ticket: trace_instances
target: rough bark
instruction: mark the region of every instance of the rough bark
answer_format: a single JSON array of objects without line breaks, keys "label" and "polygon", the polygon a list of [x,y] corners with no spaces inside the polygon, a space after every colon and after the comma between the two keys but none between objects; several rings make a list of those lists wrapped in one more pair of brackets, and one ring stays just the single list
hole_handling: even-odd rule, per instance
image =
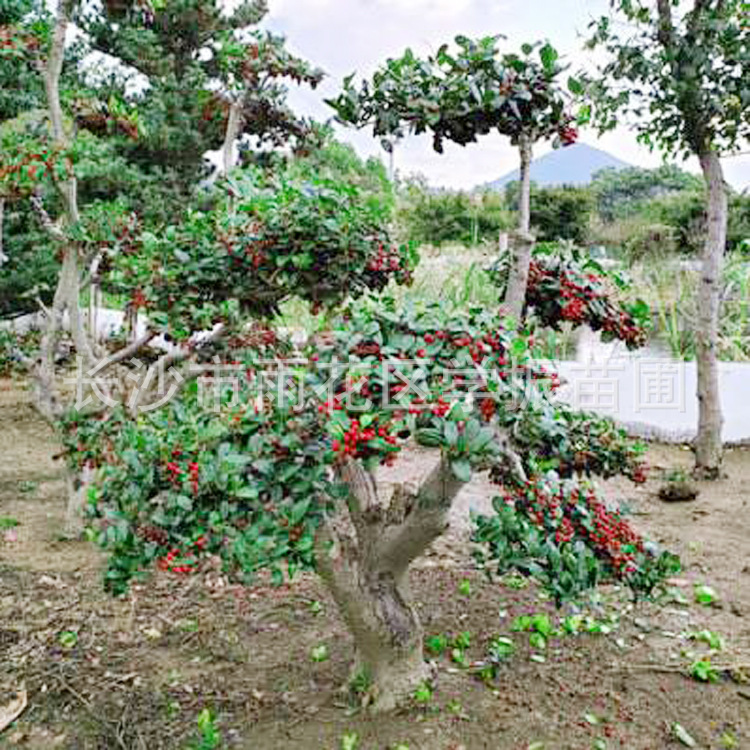
[{"label": "rough bark", "polygon": [[707,223],[707,234],[703,251],[701,279],[698,295],[698,325],[696,333],[697,365],[697,394],[699,405],[699,423],[695,446],[695,472],[703,478],[716,478],[720,475],[722,459],[722,428],[723,420],[721,411],[717,346],[719,327],[722,260],[726,242],[727,220],[727,196],[720,159],[714,151],[708,151],[700,155],[700,162],[708,188]]},{"label": "rough bark", "polygon": [[447,513],[462,483],[453,476],[447,463],[442,461],[417,490],[400,487],[386,507],[378,498],[374,477],[357,462],[350,460],[340,468],[340,479],[350,488],[347,506],[327,516],[319,530],[317,542],[317,569],[330,590],[355,641],[355,671],[368,685],[366,701],[376,711],[391,710],[409,700],[417,687],[432,675],[424,660],[422,647],[423,631],[417,612],[409,601],[408,568],[447,527]]},{"label": "rough bark", "polygon": [[[77,351],[87,369],[95,363],[95,352],[87,336],[80,310],[81,281],[77,245],[66,241],[64,232],[49,218],[38,196],[31,200],[43,224],[54,241],[60,244],[62,255],[61,269],[51,307],[45,311],[45,320],[39,354],[33,374],[36,401],[41,413],[51,421],[58,420],[64,409],[59,392],[56,371],[56,362],[64,314],[67,310],[71,334]],[[71,0],[59,0],[50,48],[44,73],[44,84],[51,131],[55,145],[62,149],[69,145],[69,137],[65,129],[59,86],[63,63],[66,37],[74,4]],[[70,475],[68,481],[68,500],[65,533],[76,537],[83,528],[82,510],[88,477]],[[72,175],[55,184],[63,202],[67,224],[72,225],[79,221],[76,178]]]},{"label": "rough bark", "polygon": [[528,280],[529,268],[534,240],[530,233],[530,171],[532,156],[532,144],[530,138],[523,136],[519,142],[520,166],[519,225],[517,232],[513,235],[509,274],[503,304],[507,313],[517,320],[521,319],[523,311]]}]

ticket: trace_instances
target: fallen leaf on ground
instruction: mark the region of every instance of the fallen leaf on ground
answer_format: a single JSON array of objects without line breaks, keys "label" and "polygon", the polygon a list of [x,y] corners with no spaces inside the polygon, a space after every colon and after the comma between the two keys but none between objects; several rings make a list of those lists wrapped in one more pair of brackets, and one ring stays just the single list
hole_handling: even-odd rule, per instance
[{"label": "fallen leaf on ground", "polygon": [[16,697],[8,703],[0,707],[0,732],[2,732],[20,716],[27,706],[28,702],[28,697],[25,689],[22,689],[16,693]]}]

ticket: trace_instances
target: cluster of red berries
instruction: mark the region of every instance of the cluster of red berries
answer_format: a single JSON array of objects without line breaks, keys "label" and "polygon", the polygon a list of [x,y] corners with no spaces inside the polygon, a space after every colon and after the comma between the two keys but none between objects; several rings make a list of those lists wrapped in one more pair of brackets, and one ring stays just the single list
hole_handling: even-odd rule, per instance
[{"label": "cluster of red berries", "polygon": [[644,552],[643,540],[618,513],[608,510],[591,489],[574,488],[568,495],[561,489],[555,493],[543,484],[528,483],[523,487],[519,487],[513,494],[506,494],[505,501],[524,514],[532,523],[545,532],[554,535],[556,544],[563,544],[581,538],[592,548],[599,559],[608,564],[616,575],[623,576],[637,572],[636,554]]},{"label": "cluster of red berries", "polygon": [[35,36],[21,31],[18,27],[9,25],[0,26],[0,50],[15,50],[19,52],[30,51],[35,51],[39,48],[41,43],[39,38]]},{"label": "cluster of red berries", "polygon": [[332,449],[335,453],[356,458],[365,458],[381,452],[380,448],[367,445],[370,441],[380,438],[390,445],[397,445],[397,438],[389,433],[389,425],[362,427],[359,420],[352,420],[349,429],[344,433],[343,440],[334,439],[332,443]]},{"label": "cluster of red berries", "polygon": [[648,465],[644,463],[639,463],[632,469],[629,476],[632,481],[638,484],[641,484],[646,482],[648,478]]},{"label": "cluster of red berries", "polygon": [[203,551],[207,545],[208,541],[205,536],[201,535],[193,544],[197,551],[194,553],[190,551],[184,553],[177,547],[171,549],[164,557],[160,558],[157,564],[160,569],[179,574],[188,574],[194,572],[197,568],[198,563],[197,554]]},{"label": "cluster of red berries", "polygon": [[169,473],[169,480],[173,485],[177,485],[181,483],[182,479],[182,469],[179,464],[174,461],[169,461],[166,465],[167,472]]},{"label": "cluster of red berries", "polygon": [[646,334],[644,330],[633,323],[631,316],[622,311],[612,311],[613,314],[607,317],[602,321],[601,328],[605,331],[611,333],[619,339],[634,347],[638,347],[643,346],[646,342]]},{"label": "cluster of red berries", "polygon": [[198,462],[190,462],[188,465],[188,471],[192,489],[194,495],[197,496],[199,491],[199,484],[200,468]]},{"label": "cluster of red berries", "polygon": [[[253,328],[245,333],[237,334],[227,339],[227,344],[230,349],[255,349],[272,346],[278,343],[277,333],[270,329],[259,326]],[[248,375],[253,371],[248,370]]]},{"label": "cluster of red berries", "polygon": [[575,127],[568,125],[559,130],[559,135],[562,142],[563,146],[568,146],[572,145],[576,143],[578,138],[578,131]]},{"label": "cluster of red berries", "polygon": [[586,305],[583,299],[577,297],[570,300],[561,308],[561,317],[565,320],[578,324],[580,324],[584,322],[586,310]]},{"label": "cluster of red berries", "polygon": [[[53,154],[43,154],[35,153],[26,155],[18,162],[9,164],[5,166],[0,166],[0,181],[16,175],[21,178],[27,177],[32,183],[43,179],[47,173],[52,173],[54,169]],[[24,193],[28,193],[29,187],[18,184],[14,193],[21,197]]]},{"label": "cluster of red berries", "polygon": [[[243,256],[250,261],[253,268],[256,269],[268,258],[266,250],[274,245],[273,240],[269,239],[260,240],[256,239],[249,239],[238,245],[239,238],[225,234],[217,236],[219,243],[223,246],[227,253],[232,259],[234,265],[242,265],[244,261]],[[249,236],[255,236],[259,230],[258,224],[252,224],[247,228]]]},{"label": "cluster of red berries", "polygon": [[[546,268],[542,259],[534,259],[530,265],[526,302],[529,307],[533,307],[544,325],[556,327],[561,319],[579,325],[586,323],[594,330],[602,330],[625,342],[631,348],[636,348],[646,343],[646,331],[636,324],[631,315],[607,298],[607,291],[604,287],[602,277],[595,274],[574,274],[561,268],[554,260],[554,264]],[[597,300],[597,305],[591,305],[592,300]]]},{"label": "cluster of red berries", "polygon": [[136,288],[132,295],[130,304],[133,310],[137,310],[148,306],[148,302],[143,292],[140,288]]},{"label": "cluster of red berries", "polygon": [[496,403],[494,399],[490,398],[483,398],[480,403],[479,408],[481,414],[484,420],[488,422],[492,419],[496,411]]},{"label": "cluster of red berries", "polygon": [[395,246],[388,248],[381,242],[378,245],[376,253],[370,259],[367,266],[368,270],[376,272],[398,271],[401,266],[401,258],[398,250]]},{"label": "cluster of red berries", "polygon": [[[175,486],[181,486],[184,476],[184,472],[182,466],[176,461],[182,457],[182,452],[179,448],[172,451],[172,461],[167,462],[166,467],[168,474],[169,481]],[[192,488],[194,495],[198,495],[199,487],[200,466],[197,461],[192,461],[187,464],[187,472]]]},{"label": "cluster of red berries", "polygon": [[633,573],[637,569],[634,551],[643,551],[643,541],[627,522],[621,519],[618,515],[607,510],[603,503],[594,500],[592,496],[588,496],[588,509],[593,512],[593,528],[588,529],[588,537],[591,544],[604,556],[608,556],[611,564],[618,573]]}]

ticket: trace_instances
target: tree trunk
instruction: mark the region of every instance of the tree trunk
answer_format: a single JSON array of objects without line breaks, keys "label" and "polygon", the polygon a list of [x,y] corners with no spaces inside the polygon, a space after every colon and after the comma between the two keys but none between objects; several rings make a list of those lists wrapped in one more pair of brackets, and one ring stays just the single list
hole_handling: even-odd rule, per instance
[{"label": "tree trunk", "polygon": [[222,149],[223,161],[223,174],[226,175],[230,172],[234,165],[234,155],[235,143],[239,135],[241,124],[241,102],[233,102],[230,107],[224,142]]},{"label": "tree trunk", "polygon": [[68,496],[66,510],[66,518],[64,530],[64,536],[70,539],[77,539],[82,535],[84,528],[84,512],[88,497],[88,491],[93,481],[95,471],[87,464],[78,475],[68,470],[66,474],[66,484]]},{"label": "tree trunk", "polygon": [[710,150],[700,155],[700,162],[708,189],[707,234],[703,250],[701,281],[698,294],[698,325],[696,333],[697,375],[697,394],[699,405],[699,423],[695,446],[695,473],[703,478],[714,479],[720,476],[722,459],[722,418],[720,398],[717,346],[719,327],[722,260],[726,242],[727,220],[727,196],[720,159],[715,152]]},{"label": "tree trunk", "polygon": [[532,157],[532,144],[530,139],[526,136],[521,136],[519,143],[520,165],[519,204],[519,222],[518,231],[523,234],[528,234],[530,227],[530,172]]},{"label": "tree trunk", "polygon": [[0,265],[1,267],[8,258],[4,253],[3,234],[3,226],[4,216],[5,200],[0,197]]},{"label": "tree trunk", "polygon": [[530,234],[530,170],[532,158],[532,142],[527,136],[522,136],[519,142],[520,165],[519,227],[513,238],[509,274],[503,304],[506,312],[518,321],[521,320],[525,301],[531,255],[534,242],[533,238]]},{"label": "tree trunk", "polygon": [[330,590],[354,639],[356,655],[354,672],[367,686],[366,702],[376,711],[389,711],[409,701],[419,685],[430,678],[431,672],[423,657],[423,631],[417,612],[409,601],[408,568],[447,527],[447,512],[462,483],[453,476],[447,464],[442,460],[417,492],[399,488],[387,507],[379,502],[374,478],[357,462],[350,460],[340,469],[340,476],[349,488],[348,505],[327,517],[319,529],[317,544],[318,571]]}]

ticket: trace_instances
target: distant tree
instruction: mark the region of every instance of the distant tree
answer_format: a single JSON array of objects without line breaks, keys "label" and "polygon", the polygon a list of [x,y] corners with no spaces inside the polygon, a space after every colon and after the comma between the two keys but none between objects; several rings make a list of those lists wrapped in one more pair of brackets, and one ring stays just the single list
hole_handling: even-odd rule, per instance
[{"label": "distant tree", "polygon": [[[594,202],[591,189],[586,186],[564,186],[542,187],[532,183],[530,191],[530,224],[535,235],[541,242],[551,242],[561,239],[570,240],[581,245],[587,243],[590,222],[594,207]],[[510,209],[519,210],[519,183],[515,181],[507,185],[505,191],[506,201]]]},{"label": "distant tree", "polygon": [[411,241],[438,246],[448,242],[470,245],[485,241],[496,241],[500,231],[507,231],[511,226],[511,216],[506,207],[502,196],[493,191],[478,193],[445,190],[435,191],[417,182],[410,182],[400,188],[398,219],[405,238]]},{"label": "distant tree", "polygon": [[611,168],[606,168],[594,174],[591,186],[595,196],[597,211],[602,220],[609,222],[619,218],[637,213],[646,200],[683,191],[698,191],[704,189],[705,184],[701,177],[689,173],[674,165],[664,165],[655,169],[646,169],[635,167],[618,170]]},{"label": "distant tree", "polygon": [[495,131],[509,138],[519,151],[521,170],[521,198],[519,214],[519,234],[513,250],[512,281],[508,286],[504,303],[509,312],[519,319],[522,311],[533,241],[529,236],[529,184],[533,144],[555,136],[557,144],[567,145],[576,142],[577,133],[567,109],[568,101],[559,81],[563,70],[556,50],[549,44],[524,44],[520,53],[501,53],[497,45],[499,37],[487,37],[475,40],[457,36],[458,51],[454,52],[445,44],[434,55],[421,60],[409,49],[400,58],[391,59],[357,90],[352,84],[353,75],[344,80],[344,90],[336,99],[329,101],[341,122],[359,127],[371,126],[388,149],[393,137],[400,138],[406,133],[432,133],[435,150],[441,154],[445,140],[462,145],[475,142],[479,136]]},{"label": "distant tree", "polygon": [[737,149],[750,135],[750,26],[744,0],[659,0],[652,6],[625,0],[614,0],[612,15],[596,21],[590,47],[603,47],[610,56],[590,90],[597,104],[597,119],[604,128],[612,127],[622,118],[631,123],[641,143],[669,154],[693,155],[699,159],[707,189],[707,228],[698,306],[700,316],[697,337],[699,422],[695,448],[695,473],[713,479],[720,475],[722,459],[722,417],[720,403],[717,350],[720,304],[720,277],[727,232],[727,193],[720,157]]}]

